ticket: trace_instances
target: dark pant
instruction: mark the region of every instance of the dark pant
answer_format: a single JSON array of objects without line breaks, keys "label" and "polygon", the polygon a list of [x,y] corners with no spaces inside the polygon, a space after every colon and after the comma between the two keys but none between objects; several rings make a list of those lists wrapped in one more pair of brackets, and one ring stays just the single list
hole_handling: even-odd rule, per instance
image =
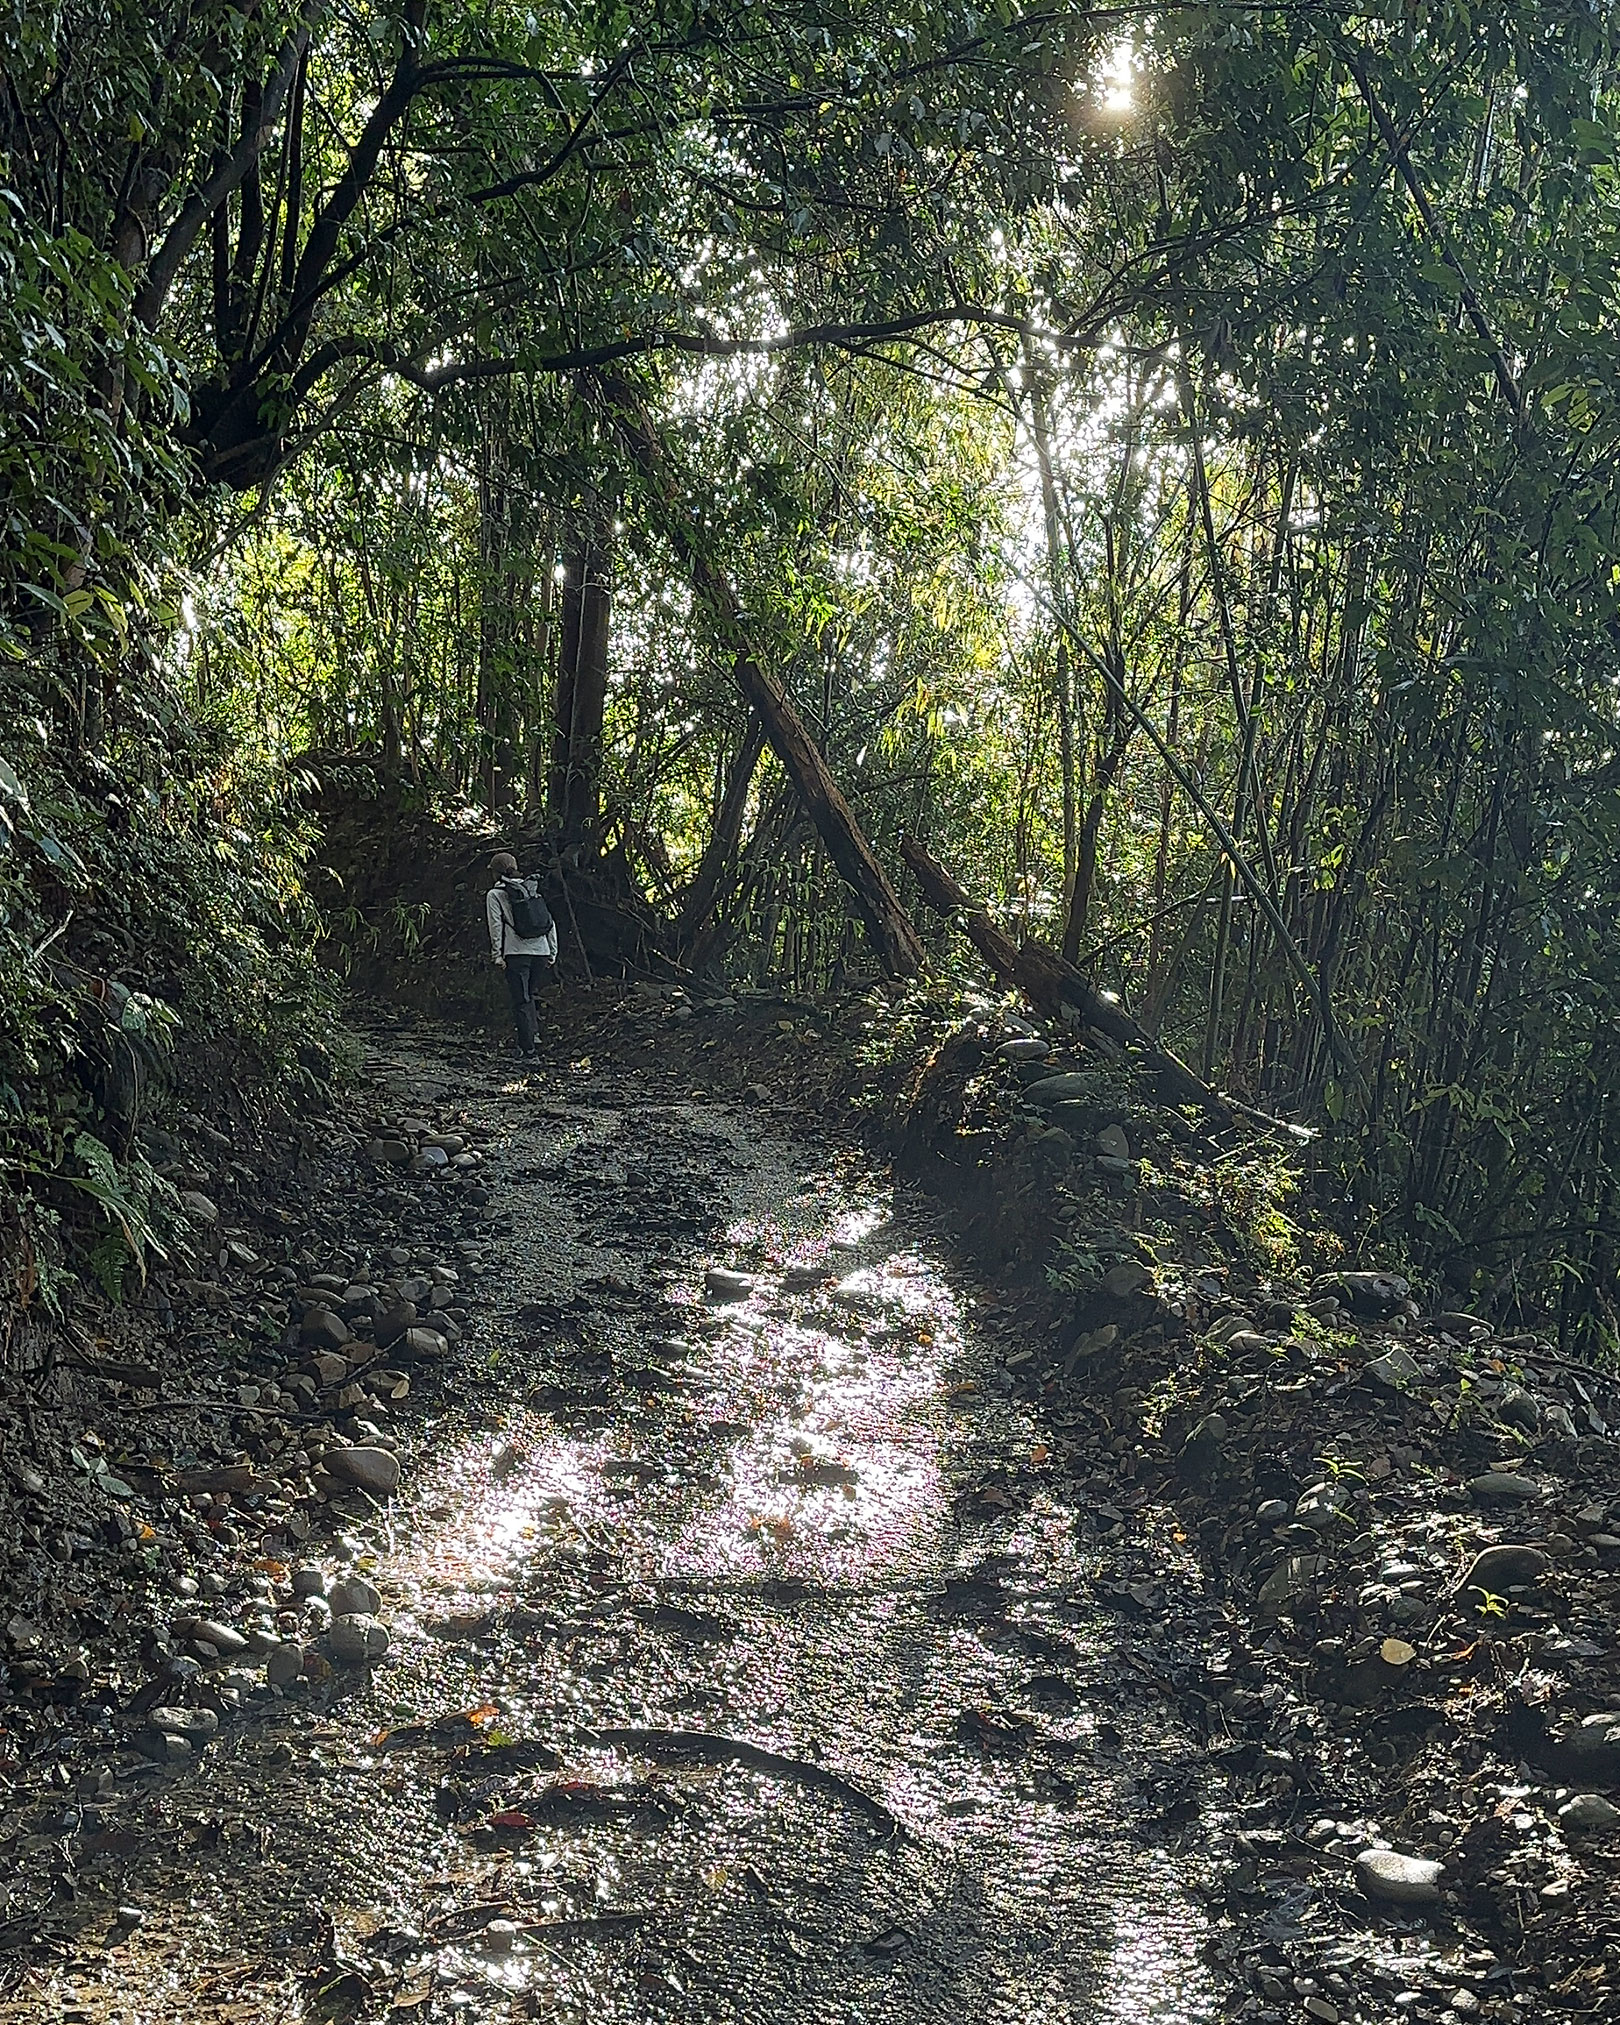
[{"label": "dark pant", "polygon": [[519,1049],[526,1056],[535,1053],[538,1030],[538,1013],[533,992],[544,982],[552,967],[550,958],[531,955],[507,955],[504,961]]}]

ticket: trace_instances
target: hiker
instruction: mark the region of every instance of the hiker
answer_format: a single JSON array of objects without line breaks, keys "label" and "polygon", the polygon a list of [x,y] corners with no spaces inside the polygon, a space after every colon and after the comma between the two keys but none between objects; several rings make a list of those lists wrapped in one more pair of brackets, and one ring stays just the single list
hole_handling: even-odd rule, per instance
[{"label": "hiker", "polygon": [[486,897],[486,915],[493,962],[505,971],[516,1029],[517,1055],[531,1061],[537,1053],[538,1015],[534,994],[554,965],[558,945],[554,923],[541,893],[538,877],[520,875],[517,859],[504,851],[493,854],[490,867],[496,881]]}]

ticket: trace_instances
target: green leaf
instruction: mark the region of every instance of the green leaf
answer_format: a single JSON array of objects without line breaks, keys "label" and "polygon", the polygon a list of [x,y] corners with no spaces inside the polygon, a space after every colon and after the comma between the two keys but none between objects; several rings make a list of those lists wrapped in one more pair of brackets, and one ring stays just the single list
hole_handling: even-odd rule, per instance
[{"label": "green leaf", "polygon": [[1433,259],[1420,264],[1420,273],[1432,285],[1452,295],[1460,295],[1463,287],[1462,277],[1454,267],[1443,260]]}]

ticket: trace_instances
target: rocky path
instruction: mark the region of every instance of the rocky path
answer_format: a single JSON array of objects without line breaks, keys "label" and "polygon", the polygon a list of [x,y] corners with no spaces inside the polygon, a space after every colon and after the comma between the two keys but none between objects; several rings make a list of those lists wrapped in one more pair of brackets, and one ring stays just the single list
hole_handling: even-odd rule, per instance
[{"label": "rocky path", "polygon": [[[220,1697],[206,1662],[184,1699],[223,1721],[203,1749],[164,1765],[116,1722],[62,1752],[63,1818],[10,1841],[9,1908],[32,1933],[0,2018],[101,2021],[343,2019],[1002,2020],[1041,2025],[1214,2018],[1200,1953],[1207,1937],[1182,1846],[1200,1841],[1201,1760],[1165,1686],[1198,1601],[1184,1569],[1131,1616],[1102,1605],[1093,1583],[1098,1519],[1071,1509],[936,1228],[859,1162],[800,1142],[764,1108],[675,1091],[658,1073],[558,1061],[527,1083],[450,1049],[379,1041],[366,1065],[378,1116],[485,1138],[473,1235],[441,1268],[484,1290],[453,1361],[357,1434],[403,1457],[401,1488],[380,1498],[330,1482],[305,1550],[321,1581],[372,1584],[391,1643],[384,1659]],[[225,1623],[257,1608],[320,1630],[322,1605],[293,1595],[293,1571],[269,1555],[208,1607]],[[344,1230],[325,1265],[332,1280],[380,1278],[390,1267]]]}]

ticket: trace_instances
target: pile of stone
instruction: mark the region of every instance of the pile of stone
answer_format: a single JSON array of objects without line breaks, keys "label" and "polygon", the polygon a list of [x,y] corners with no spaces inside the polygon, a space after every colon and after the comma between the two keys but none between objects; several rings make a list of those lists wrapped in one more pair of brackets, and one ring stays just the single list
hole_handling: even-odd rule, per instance
[{"label": "pile of stone", "polygon": [[486,1158],[472,1130],[441,1130],[430,1118],[413,1113],[368,1120],[362,1158],[374,1168],[400,1170],[437,1179],[458,1180],[473,1176]]},{"label": "pile of stone", "polygon": [[220,1713],[267,1689],[283,1692],[330,1679],[335,1667],[367,1667],[387,1656],[391,1642],[380,1592],[366,1577],[351,1571],[334,1576],[312,1561],[288,1569],[272,1564],[249,1580],[247,1598],[233,1614],[235,1623],[180,1612],[151,1634],[145,1647],[153,1682],[140,1699],[163,1698],[147,1708],[136,1735],[149,1754],[167,1763],[185,1763],[219,1733]]}]

